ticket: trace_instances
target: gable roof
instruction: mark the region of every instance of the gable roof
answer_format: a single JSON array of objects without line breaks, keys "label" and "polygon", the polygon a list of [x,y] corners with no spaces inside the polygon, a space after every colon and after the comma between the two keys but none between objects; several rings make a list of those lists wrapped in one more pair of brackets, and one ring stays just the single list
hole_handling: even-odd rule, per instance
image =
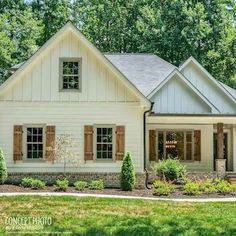
[{"label": "gable roof", "polygon": [[176,67],[166,61],[155,55],[151,54],[128,53],[126,54],[104,54],[112,63],[115,66],[143,93],[146,96],[158,86]]},{"label": "gable roof", "polygon": [[[182,71],[188,64],[192,62],[195,65],[213,82],[222,92],[234,102],[236,102],[236,98],[232,93],[232,91],[235,91],[234,94],[236,91],[228,86],[222,83],[221,83],[214,78],[193,56],[190,56],[179,68],[180,71]],[[229,88],[231,89],[228,89]]]},{"label": "gable roof", "polygon": [[153,97],[164,85],[176,75],[199,97],[212,109],[215,113],[220,113],[220,111],[201,93],[186,77],[185,77],[177,68],[173,71],[153,90],[148,96],[149,99]]},{"label": "gable roof", "polygon": [[25,62],[21,64],[22,63],[20,63],[14,67],[18,68],[16,72],[11,75],[0,87],[0,94],[15,83],[16,83],[16,81],[20,79],[20,75],[28,69],[28,66],[35,62],[40,55],[41,55],[48,49],[54,45],[55,41],[62,37],[65,33],[69,31],[74,33],[76,37],[78,37],[88,48],[92,50],[95,55],[100,60],[122,81],[124,85],[132,91],[136,96],[140,98],[142,105],[146,107],[150,107],[151,103],[150,102],[136,87],[131,81],[127,79],[128,78],[122,74],[105,56],[90,42],[87,39],[71,22],[69,22],[65,25],[54,35],[38,50]]}]

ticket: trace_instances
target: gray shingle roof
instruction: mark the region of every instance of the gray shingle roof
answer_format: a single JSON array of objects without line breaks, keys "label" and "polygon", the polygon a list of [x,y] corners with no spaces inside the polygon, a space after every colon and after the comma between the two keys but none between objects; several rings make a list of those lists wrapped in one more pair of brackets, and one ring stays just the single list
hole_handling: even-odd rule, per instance
[{"label": "gray shingle roof", "polygon": [[175,69],[175,66],[169,63],[157,56],[152,54],[140,54],[136,53],[132,54],[133,53],[121,54],[111,54],[107,53],[109,54],[104,54],[107,59],[122,73],[136,86],[138,90],[142,92],[146,97]]},{"label": "gray shingle roof", "polygon": [[221,82],[219,83],[233,96],[236,100],[236,90]]}]

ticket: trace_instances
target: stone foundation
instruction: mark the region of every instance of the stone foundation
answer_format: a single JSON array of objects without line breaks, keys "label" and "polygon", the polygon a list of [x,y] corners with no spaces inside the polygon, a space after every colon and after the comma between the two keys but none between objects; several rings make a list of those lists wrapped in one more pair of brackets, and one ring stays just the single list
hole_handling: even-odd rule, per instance
[{"label": "stone foundation", "polygon": [[[212,180],[218,177],[216,172],[211,171],[213,172],[208,171],[210,172],[188,172],[187,175],[187,179],[198,181],[201,180]],[[152,182],[156,179],[159,179],[155,172],[149,172],[149,176],[148,181],[150,183],[154,183]]]},{"label": "stone foundation", "polygon": [[[102,179],[104,182],[106,187],[120,188],[119,177],[120,173],[66,173],[65,177],[63,173],[8,173],[8,178],[6,182],[6,183],[19,185],[20,184],[22,179],[26,177],[36,178],[44,181],[49,185],[53,185],[57,179],[62,179],[66,177],[69,181],[71,186],[75,181],[80,180],[90,182],[93,180],[97,180]],[[135,188],[141,189],[145,188],[145,173],[136,173],[136,184]]]},{"label": "stone foundation", "polygon": [[215,160],[216,164],[216,171],[218,175],[218,177],[224,178],[226,174],[226,159],[217,159]]}]

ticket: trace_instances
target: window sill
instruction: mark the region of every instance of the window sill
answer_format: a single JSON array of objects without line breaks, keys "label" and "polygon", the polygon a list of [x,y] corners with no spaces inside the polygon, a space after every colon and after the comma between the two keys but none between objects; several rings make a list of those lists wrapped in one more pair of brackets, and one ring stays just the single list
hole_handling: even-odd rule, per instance
[{"label": "window sill", "polygon": [[68,93],[70,92],[75,93],[79,93],[82,91],[79,89],[60,89],[59,92],[65,93],[63,92]]}]

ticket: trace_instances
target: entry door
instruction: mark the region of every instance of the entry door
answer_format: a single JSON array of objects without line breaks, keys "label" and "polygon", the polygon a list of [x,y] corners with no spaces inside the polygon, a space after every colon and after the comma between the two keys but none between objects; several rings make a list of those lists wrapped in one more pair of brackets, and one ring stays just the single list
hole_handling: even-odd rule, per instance
[{"label": "entry door", "polygon": [[[228,171],[227,161],[228,155],[228,133],[224,133],[224,159],[226,159],[226,171]],[[214,145],[214,170],[216,170],[215,163],[215,159],[217,159],[217,133],[214,133],[213,143]]]}]

